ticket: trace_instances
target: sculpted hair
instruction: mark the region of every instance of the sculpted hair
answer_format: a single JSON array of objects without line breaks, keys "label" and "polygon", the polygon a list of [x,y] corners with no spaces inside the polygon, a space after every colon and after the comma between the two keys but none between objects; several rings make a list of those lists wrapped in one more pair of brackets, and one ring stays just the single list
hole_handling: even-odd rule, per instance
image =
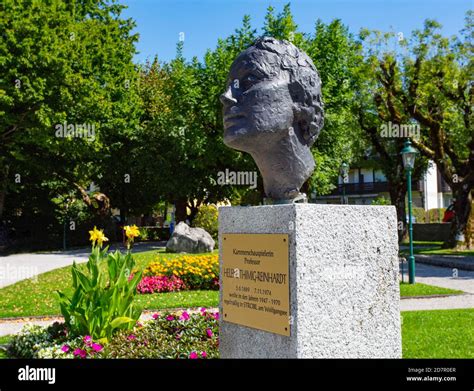
[{"label": "sculpted hair", "polygon": [[290,42],[269,37],[261,37],[247,51],[258,49],[276,54],[280,62],[280,67],[282,71],[287,71],[290,77],[289,91],[294,103],[296,103],[294,111],[295,117],[295,121],[302,136],[307,145],[311,147],[319,135],[324,123],[324,106],[322,101],[321,88],[321,81],[316,68],[309,56]]}]

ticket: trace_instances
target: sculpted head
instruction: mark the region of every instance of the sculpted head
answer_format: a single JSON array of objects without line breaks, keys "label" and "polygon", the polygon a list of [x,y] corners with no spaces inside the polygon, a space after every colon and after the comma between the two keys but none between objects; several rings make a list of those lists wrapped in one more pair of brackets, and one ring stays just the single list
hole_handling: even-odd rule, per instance
[{"label": "sculpted head", "polygon": [[298,196],[300,187],[311,175],[314,169],[314,160],[310,149],[318,136],[323,125],[323,105],[321,97],[321,82],[314,64],[307,55],[291,43],[270,38],[261,38],[236,58],[231,67],[226,91],[221,95],[224,121],[224,143],[231,148],[250,153],[256,162],[262,175],[267,196],[275,200],[291,200]]}]

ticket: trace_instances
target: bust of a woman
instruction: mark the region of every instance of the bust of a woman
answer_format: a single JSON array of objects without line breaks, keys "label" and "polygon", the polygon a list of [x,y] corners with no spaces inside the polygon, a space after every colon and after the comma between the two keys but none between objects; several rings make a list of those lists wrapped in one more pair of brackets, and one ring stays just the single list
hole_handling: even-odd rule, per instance
[{"label": "bust of a woman", "polygon": [[291,202],[301,197],[300,188],[311,175],[315,166],[313,156],[310,149],[320,133],[324,120],[323,104],[321,97],[321,82],[317,71],[311,59],[303,52],[291,43],[271,38],[265,37],[258,40],[235,59],[230,70],[227,89],[221,96],[224,119],[224,143],[229,147],[249,153],[255,161],[262,175],[266,196],[277,202]]}]

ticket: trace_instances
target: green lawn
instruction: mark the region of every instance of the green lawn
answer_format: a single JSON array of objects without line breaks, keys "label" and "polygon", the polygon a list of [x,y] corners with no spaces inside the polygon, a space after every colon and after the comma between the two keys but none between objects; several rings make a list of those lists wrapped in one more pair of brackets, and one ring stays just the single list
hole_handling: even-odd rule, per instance
[{"label": "green lawn", "polygon": [[[31,280],[24,280],[12,285],[0,289],[0,317],[15,317],[39,315],[59,315],[60,311],[54,291],[60,290],[68,294],[72,294],[71,281],[71,266],[50,271],[39,275],[37,281]],[[146,309],[152,309],[205,306],[209,307],[218,305],[218,291],[183,291],[166,293],[137,295],[137,302]],[[173,257],[177,254],[166,254],[162,250],[145,252],[135,254],[135,259],[137,263],[137,268],[145,268],[150,261],[158,258]],[[85,269],[85,263],[79,266]]]},{"label": "green lawn", "polygon": [[[414,241],[414,254],[439,255],[455,255],[474,256],[474,250],[464,250],[460,251],[449,249],[443,249],[442,246],[443,242],[431,241]],[[404,255],[405,256],[409,255],[409,251],[406,249],[400,251],[400,255]],[[403,243],[404,246],[408,246],[408,243]]]},{"label": "green lawn", "polygon": [[[427,246],[440,246],[444,243],[441,241],[413,241],[414,245]],[[403,243],[406,245],[409,245],[408,241],[407,243]]]},{"label": "green lawn", "polygon": [[458,251],[450,249],[443,249],[439,247],[440,248],[428,249],[421,249],[417,251],[415,251],[416,254],[437,255],[453,255],[470,256],[474,256],[474,250],[466,250]]},{"label": "green lawn", "polygon": [[474,309],[462,309],[460,310],[442,310],[424,311],[402,312],[402,334],[403,358],[474,358]]},{"label": "green lawn", "polygon": [[440,295],[455,294],[461,294],[465,292],[457,290],[428,285],[420,283],[411,284],[405,283],[400,283],[400,293],[401,297],[420,296]]}]

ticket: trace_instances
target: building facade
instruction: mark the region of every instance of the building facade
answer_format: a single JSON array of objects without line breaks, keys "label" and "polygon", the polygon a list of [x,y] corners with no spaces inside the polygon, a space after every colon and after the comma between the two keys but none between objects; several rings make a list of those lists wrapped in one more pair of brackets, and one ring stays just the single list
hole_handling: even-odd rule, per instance
[{"label": "building facade", "polygon": [[[369,205],[376,199],[382,197],[390,200],[388,183],[386,177],[380,169],[370,167],[354,166],[349,169],[345,184],[343,178],[339,175],[337,187],[330,194],[321,196],[314,194],[311,195],[311,201],[315,203],[330,204],[342,204],[344,196],[347,204],[365,205]],[[452,203],[452,194],[451,190],[440,174],[434,162],[430,162],[429,168],[421,180],[412,183],[413,206],[422,208],[426,210],[437,208],[446,208]]]}]

